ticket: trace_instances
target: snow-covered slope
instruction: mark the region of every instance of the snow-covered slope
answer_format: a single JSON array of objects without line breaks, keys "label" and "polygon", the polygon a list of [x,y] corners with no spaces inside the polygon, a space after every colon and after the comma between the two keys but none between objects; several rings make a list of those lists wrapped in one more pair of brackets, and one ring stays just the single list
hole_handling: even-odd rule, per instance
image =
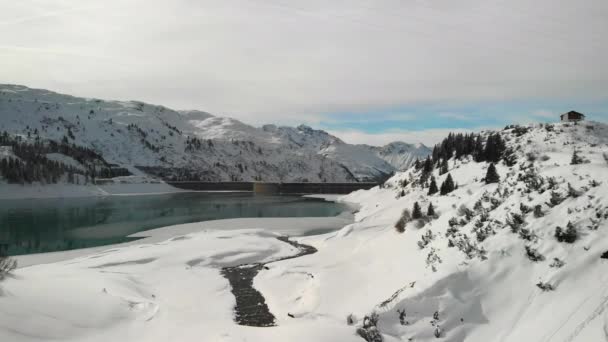
[{"label": "snow-covered slope", "polygon": [[32,142],[37,138],[59,141],[65,136],[75,145],[91,148],[102,155],[107,162],[134,170],[136,166],[146,167],[147,172],[212,181],[241,180],[340,182],[382,179],[403,165],[402,159],[411,161],[416,152],[401,151],[394,164],[372,148],[366,148],[349,145],[321,130],[316,130],[303,125],[296,128],[267,125],[260,128],[253,127],[234,119],[215,117],[208,113],[194,110],[176,111],[164,107],[133,101],[127,102],[80,98],[42,90],[13,85],[0,85],[0,131],[21,135]]},{"label": "snow-covered slope", "polygon": [[[446,196],[428,195],[428,188],[413,184],[421,174],[413,170],[397,174],[386,183],[386,187],[353,193],[342,200],[360,203],[359,222],[343,233],[358,241],[357,251],[349,254],[340,265],[331,260],[321,264],[333,265],[330,271],[346,283],[360,282],[365,285],[348,286],[347,294],[324,292],[328,296],[340,296],[338,301],[358,303],[345,306],[360,319],[354,324],[361,327],[363,314],[379,314],[378,328],[386,341],[435,341],[437,332],[442,341],[606,341],[608,328],[608,230],[608,125],[583,121],[580,125],[562,124],[503,130],[500,134],[514,151],[518,162],[510,168],[502,162],[496,166],[501,180],[496,185],[483,182],[489,164],[473,162],[471,157],[449,161],[449,171],[459,188]],[[425,224],[414,221],[407,224],[404,233],[398,233],[394,226],[404,209],[411,209],[417,201],[425,212],[431,202],[438,216]],[[557,226],[565,231],[569,225],[578,236],[574,243],[560,242],[556,237]],[[583,164],[570,165],[574,149],[583,158]],[[439,185],[448,176],[434,173]],[[324,272],[316,276],[338,278]],[[328,255],[319,253],[316,257],[323,258]]]},{"label": "snow-covered slope", "polygon": [[378,156],[393,166],[398,170],[405,170],[412,166],[417,159],[423,160],[432,152],[430,148],[420,143],[416,144],[410,144],[402,142],[393,142],[381,147],[370,147],[375,151]]}]

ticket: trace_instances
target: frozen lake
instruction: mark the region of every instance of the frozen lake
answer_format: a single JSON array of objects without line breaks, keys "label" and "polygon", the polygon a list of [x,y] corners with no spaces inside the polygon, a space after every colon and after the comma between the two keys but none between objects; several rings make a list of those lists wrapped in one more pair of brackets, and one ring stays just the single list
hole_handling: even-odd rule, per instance
[{"label": "frozen lake", "polygon": [[312,198],[305,198],[298,196],[266,195],[258,195],[251,193],[212,193],[195,192],[142,196],[122,196],[79,198],[23,200],[0,200],[0,247],[11,255],[17,255],[68,250],[113,244],[132,240],[127,236],[141,231],[178,224],[230,218],[281,217],[330,217],[338,215],[348,209],[345,205]]}]

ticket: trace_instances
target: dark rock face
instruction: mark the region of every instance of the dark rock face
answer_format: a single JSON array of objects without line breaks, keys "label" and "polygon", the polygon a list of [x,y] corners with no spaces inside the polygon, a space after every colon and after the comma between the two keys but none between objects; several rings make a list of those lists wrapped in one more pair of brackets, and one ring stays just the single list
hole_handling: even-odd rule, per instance
[{"label": "dark rock face", "polygon": [[601,256],[602,259],[608,259],[608,251],[604,252]]},{"label": "dark rock face", "polygon": [[298,243],[294,241],[290,241],[288,237],[278,237],[279,240],[298,248],[299,252],[294,255],[277,259],[266,263],[248,264],[222,268],[221,274],[229,281],[232,288],[232,292],[236,299],[235,314],[235,320],[239,325],[259,327],[268,327],[275,326],[275,316],[270,312],[268,307],[262,294],[253,287],[253,280],[260,270],[267,269],[266,264],[299,257],[318,252],[315,248],[311,246]]}]

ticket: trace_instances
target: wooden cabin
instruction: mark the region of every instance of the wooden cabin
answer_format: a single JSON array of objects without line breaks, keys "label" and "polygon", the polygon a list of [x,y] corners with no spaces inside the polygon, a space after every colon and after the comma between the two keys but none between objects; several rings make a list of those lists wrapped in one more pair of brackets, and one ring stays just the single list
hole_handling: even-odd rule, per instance
[{"label": "wooden cabin", "polygon": [[576,122],[581,121],[585,119],[585,115],[581,113],[574,111],[570,111],[561,115],[560,116],[562,122]]}]

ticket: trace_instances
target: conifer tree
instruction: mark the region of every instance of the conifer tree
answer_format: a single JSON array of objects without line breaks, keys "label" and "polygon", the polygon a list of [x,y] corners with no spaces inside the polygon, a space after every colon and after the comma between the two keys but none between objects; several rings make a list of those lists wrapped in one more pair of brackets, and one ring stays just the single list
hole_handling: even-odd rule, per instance
[{"label": "conifer tree", "polygon": [[439,191],[436,182],[435,177],[431,177],[431,180],[429,188],[428,195],[432,195],[438,192]]},{"label": "conifer tree", "polygon": [[496,163],[501,159],[504,152],[506,148],[504,141],[499,133],[495,133],[488,136],[486,143],[485,150],[484,149],[485,160]]},{"label": "conifer tree", "polygon": [[412,216],[413,219],[418,219],[422,218],[422,213],[421,208],[418,202],[415,202],[413,207]]},{"label": "conifer tree", "polygon": [[427,210],[427,216],[432,217],[436,216],[435,215],[435,211],[433,206],[430,202]]},{"label": "conifer tree", "polygon": [[499,176],[495,167],[494,163],[491,163],[488,168],[485,179],[486,184],[497,183],[500,181],[500,176]]},{"label": "conifer tree", "polygon": [[442,195],[446,195],[450,193],[455,190],[455,184],[450,173],[448,173],[448,175],[446,179],[442,184],[440,188],[440,194]]},{"label": "conifer tree", "polygon": [[448,159],[447,158],[443,158],[441,163],[440,168],[439,174],[442,175],[448,173],[449,171]]},{"label": "conifer tree", "polygon": [[433,164],[431,159],[430,156],[427,156],[423,166],[423,173],[426,174],[430,174],[433,170]]},{"label": "conifer tree", "polygon": [[571,160],[571,165],[576,165],[581,164],[583,163],[583,159],[579,156],[578,151],[575,149],[573,152],[573,154]]}]

